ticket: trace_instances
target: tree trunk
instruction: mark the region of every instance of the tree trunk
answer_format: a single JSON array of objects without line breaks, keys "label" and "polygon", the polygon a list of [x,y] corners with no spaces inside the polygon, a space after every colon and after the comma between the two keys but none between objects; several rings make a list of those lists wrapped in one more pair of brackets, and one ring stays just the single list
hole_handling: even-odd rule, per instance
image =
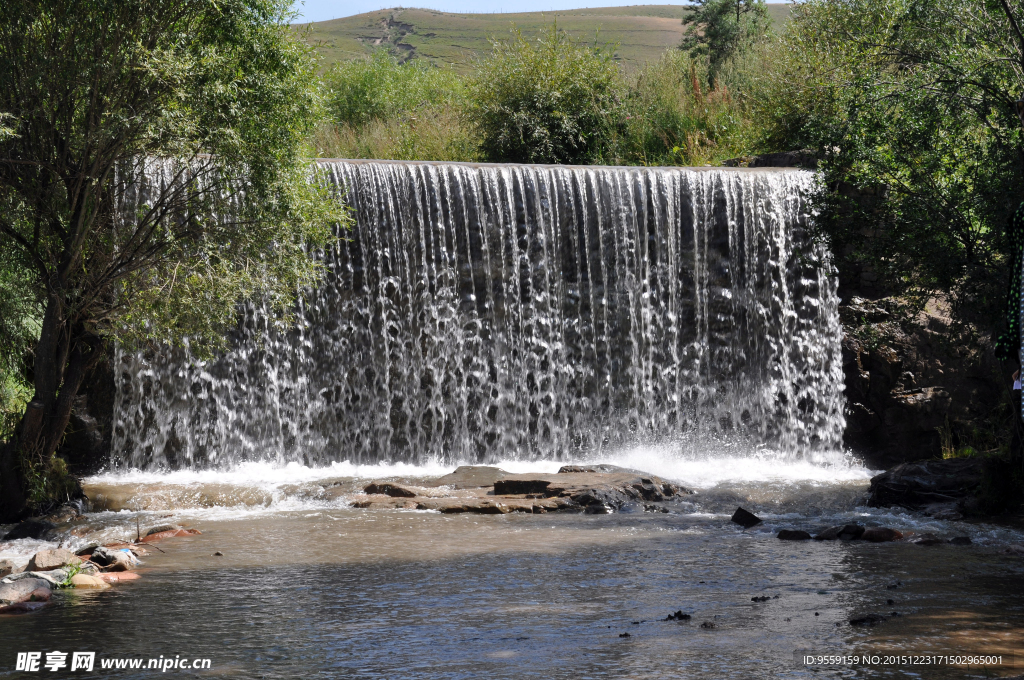
[{"label": "tree trunk", "polygon": [[100,339],[77,323],[73,329],[59,316],[60,303],[51,298],[45,314],[43,326],[34,361],[35,393],[12,440],[0,451],[0,522],[18,521],[30,511],[28,493],[22,461],[29,460],[45,466],[60,445],[69,422],[76,396],[86,374],[100,357]]}]

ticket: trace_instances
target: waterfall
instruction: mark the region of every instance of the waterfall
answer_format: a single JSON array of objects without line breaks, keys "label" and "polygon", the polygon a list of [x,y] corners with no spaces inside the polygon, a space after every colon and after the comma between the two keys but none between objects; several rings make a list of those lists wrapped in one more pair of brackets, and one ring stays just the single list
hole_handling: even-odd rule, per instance
[{"label": "waterfall", "polygon": [[838,299],[829,253],[806,236],[813,174],[800,170],[583,167],[363,161],[324,161],[356,216],[354,229],[322,256],[327,275],[300,303],[290,332],[277,331],[255,302],[243,306],[230,351],[213,361],[196,361],[182,351],[118,354],[113,463],[120,467],[223,468],[245,460],[303,463],[405,461],[486,462],[511,459],[584,459],[630,443],[739,442],[800,458],[839,449],[844,425]]}]

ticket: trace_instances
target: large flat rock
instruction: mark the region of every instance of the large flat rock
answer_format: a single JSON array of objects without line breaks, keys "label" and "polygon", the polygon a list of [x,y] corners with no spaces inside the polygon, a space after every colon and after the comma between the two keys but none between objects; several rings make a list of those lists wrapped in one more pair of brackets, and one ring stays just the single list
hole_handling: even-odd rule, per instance
[{"label": "large flat rock", "polygon": [[367,496],[355,500],[354,507],[370,509],[409,509],[434,510],[444,513],[504,514],[518,512],[535,514],[566,510],[594,512],[612,512],[629,503],[640,503],[650,509],[662,509],[648,506],[690,494],[687,490],[653,475],[608,465],[591,466],[565,466],[557,473],[512,474],[494,467],[480,466],[464,466],[436,480],[440,486],[431,489],[378,481],[372,482],[363,489]]},{"label": "large flat rock", "polygon": [[945,459],[901,464],[871,479],[868,505],[874,507],[898,506],[915,509],[934,504],[960,503],[973,494],[982,480],[983,462],[975,458]]}]

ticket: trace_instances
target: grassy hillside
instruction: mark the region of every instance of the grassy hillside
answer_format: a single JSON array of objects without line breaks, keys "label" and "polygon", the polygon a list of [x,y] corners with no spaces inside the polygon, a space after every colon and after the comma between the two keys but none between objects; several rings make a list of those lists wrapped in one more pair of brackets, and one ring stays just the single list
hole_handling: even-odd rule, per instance
[{"label": "grassy hillside", "polygon": [[[684,10],[678,5],[642,5],[637,6],[568,10],[549,12],[486,14],[454,14],[421,9],[387,9],[334,20],[301,25],[296,28],[309,28],[309,39],[320,44],[329,64],[367,55],[376,48],[385,47],[406,58],[418,58],[449,65],[460,71],[470,70],[474,59],[490,50],[490,38],[504,38],[513,22],[528,36],[548,27],[554,22],[574,36],[603,43],[619,43],[618,57],[629,65],[657,59],[665,50],[679,45],[683,30],[681,19]],[[776,22],[784,21],[790,12],[788,4],[768,4],[769,9]]]}]

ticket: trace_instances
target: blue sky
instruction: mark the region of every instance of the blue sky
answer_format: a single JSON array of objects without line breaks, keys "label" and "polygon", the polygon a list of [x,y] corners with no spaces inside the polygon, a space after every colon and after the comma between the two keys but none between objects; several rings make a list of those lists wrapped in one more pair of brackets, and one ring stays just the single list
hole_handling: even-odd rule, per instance
[{"label": "blue sky", "polygon": [[[310,0],[303,2],[295,2],[295,9],[304,15],[297,21],[320,21],[334,19],[396,6],[405,6],[427,8],[448,12],[473,13],[547,11],[585,7],[620,6],[631,4],[628,0],[422,0],[418,1],[400,0]],[[635,4],[661,4],[654,0],[648,2]]]}]

